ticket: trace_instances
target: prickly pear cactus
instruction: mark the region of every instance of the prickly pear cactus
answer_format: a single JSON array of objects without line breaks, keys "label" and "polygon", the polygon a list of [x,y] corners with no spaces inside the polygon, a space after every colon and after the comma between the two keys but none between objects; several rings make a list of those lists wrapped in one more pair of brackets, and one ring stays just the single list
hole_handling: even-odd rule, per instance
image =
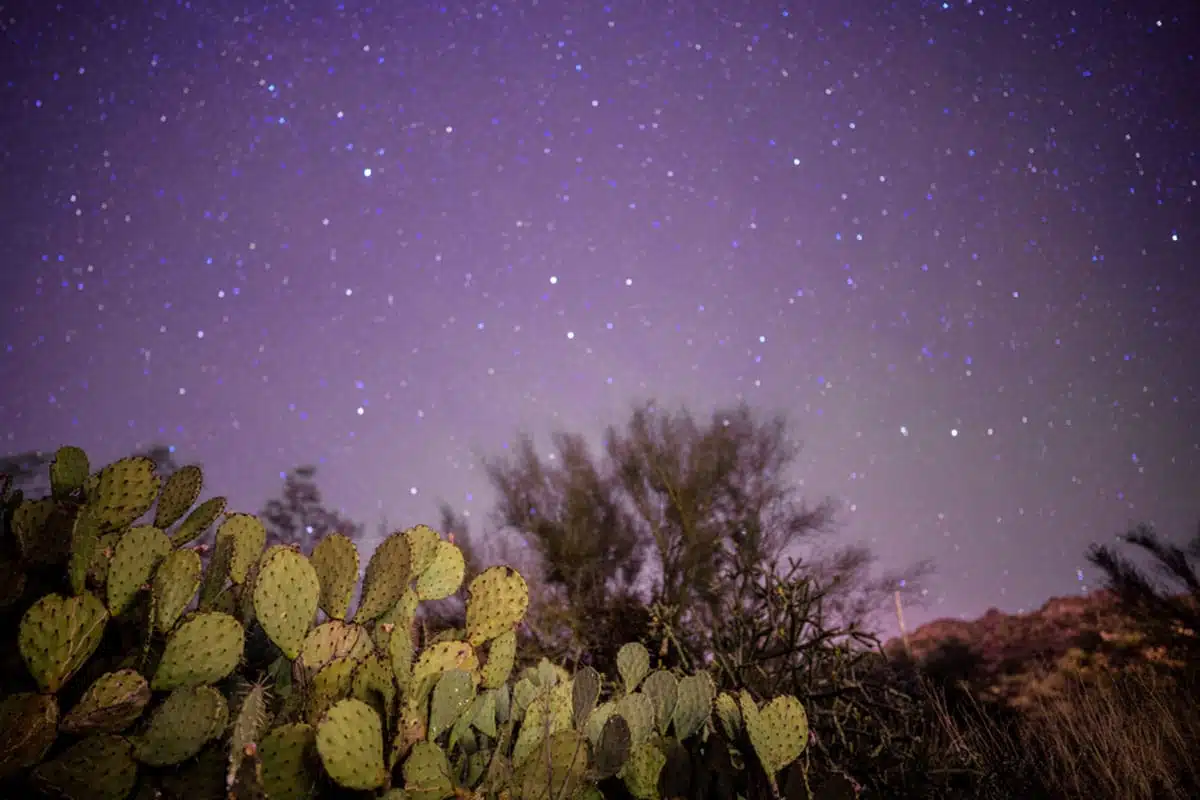
[{"label": "prickly pear cactus", "polygon": [[26,665],[43,692],[56,693],[91,656],[99,645],[109,615],[100,601],[88,592],[72,597],[51,594],[43,597],[27,610],[21,621],[18,636],[19,650]]},{"label": "prickly pear cactus", "polygon": [[359,560],[357,549],[349,538],[339,533],[333,533],[324,537],[313,549],[310,560],[317,573],[321,588],[319,606],[331,619],[342,620],[347,616],[358,576]]},{"label": "prickly pear cactus", "polygon": [[59,715],[57,699],[52,695],[33,693],[17,693],[0,700],[0,780],[38,764],[56,740]]},{"label": "prickly pear cactus", "polygon": [[119,616],[127,610],[142,587],[148,582],[159,563],[172,549],[170,541],[164,532],[154,526],[139,526],[126,531],[118,541],[110,561],[106,580],[108,607],[112,616]]},{"label": "prickly pear cactus", "polygon": [[128,740],[120,736],[101,734],[79,740],[53,759],[39,765],[31,775],[31,783],[47,794],[66,798],[87,798],[91,800],[122,800],[130,795],[137,781],[137,765],[133,757],[133,746]]},{"label": "prickly pear cactus", "polygon": [[197,755],[208,742],[221,736],[228,722],[228,705],[223,695],[212,686],[199,686],[191,689],[179,689],[171,692],[151,716],[144,732],[133,739],[136,760],[144,764],[158,767],[179,764]]},{"label": "prickly pear cactus", "polygon": [[195,595],[201,583],[202,563],[200,555],[193,550],[173,550],[160,562],[152,582],[152,594],[154,601],[154,621],[157,632],[165,635],[175,625]]},{"label": "prickly pear cactus", "polygon": [[145,678],[134,669],[124,669],[103,674],[90,685],[79,701],[63,719],[61,725],[62,730],[75,734],[90,733],[120,733],[138,719],[151,699],[151,689]]},{"label": "prickly pear cactus", "polygon": [[157,691],[166,691],[215,683],[228,676],[242,658],[246,635],[241,624],[232,616],[219,612],[197,612],[185,619],[171,634],[151,683],[151,688]]},{"label": "prickly pear cactus", "polygon": [[808,740],[808,727],[806,713],[802,705],[796,698],[789,696],[776,697],[760,710],[748,693],[743,691],[741,695],[741,710],[746,730],[756,754],[773,785],[776,774],[801,755]]},{"label": "prickly pear cactus", "polygon": [[355,622],[364,623],[373,621],[397,603],[403,594],[411,577],[411,556],[407,539],[404,533],[396,532],[384,539],[376,549],[369,562],[364,575],[362,596],[354,617]]},{"label": "prickly pear cactus", "polygon": [[288,659],[296,659],[309,628],[316,616],[320,591],[317,575],[309,561],[298,552],[285,548],[279,548],[268,552],[264,557],[254,588],[253,597],[255,614],[265,633]]},{"label": "prickly pear cactus", "polygon": [[382,722],[378,714],[367,704],[351,698],[339,702],[331,707],[317,726],[316,746],[322,762],[331,778],[343,787],[356,790],[371,790],[381,787],[387,779],[387,771],[384,763]]},{"label": "prickly pear cactus", "polygon": [[205,501],[195,508],[179,526],[171,534],[171,544],[176,547],[183,547],[206,533],[214,522],[224,512],[227,502],[225,497],[214,497]]},{"label": "prickly pear cactus", "polygon": [[420,601],[429,601],[440,600],[451,596],[459,590],[465,574],[465,561],[462,551],[450,541],[439,540],[434,550],[433,558],[427,567],[417,575],[416,590]]},{"label": "prickly pear cactus", "polygon": [[187,465],[174,472],[167,480],[158,498],[153,525],[160,529],[165,530],[177,522],[198,499],[203,486],[203,475],[199,466]]},{"label": "prickly pear cactus", "polygon": [[633,642],[622,645],[617,655],[617,667],[627,694],[632,693],[646,676],[650,669],[649,653],[644,646],[637,642]]},{"label": "prickly pear cactus", "polygon": [[528,587],[521,575],[510,567],[499,565],[486,569],[474,578],[470,584],[466,618],[468,642],[476,646],[488,641],[516,627],[524,617],[529,605]]}]

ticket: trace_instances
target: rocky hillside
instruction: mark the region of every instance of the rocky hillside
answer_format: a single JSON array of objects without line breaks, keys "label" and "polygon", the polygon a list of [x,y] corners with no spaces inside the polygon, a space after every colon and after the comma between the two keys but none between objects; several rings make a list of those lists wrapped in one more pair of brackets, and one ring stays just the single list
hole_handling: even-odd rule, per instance
[{"label": "rocky hillside", "polygon": [[[951,680],[962,680],[983,695],[1021,708],[1041,695],[1055,692],[1069,676],[1087,680],[1107,670],[1144,666],[1162,659],[1162,653],[1146,646],[1133,621],[1119,611],[1113,595],[1104,589],[1087,595],[1052,598],[1036,611],[1012,615],[993,609],[974,621],[949,619],[935,620],[909,633],[908,644],[914,659]],[[905,643],[898,637],[885,644],[890,655],[903,654]]]}]

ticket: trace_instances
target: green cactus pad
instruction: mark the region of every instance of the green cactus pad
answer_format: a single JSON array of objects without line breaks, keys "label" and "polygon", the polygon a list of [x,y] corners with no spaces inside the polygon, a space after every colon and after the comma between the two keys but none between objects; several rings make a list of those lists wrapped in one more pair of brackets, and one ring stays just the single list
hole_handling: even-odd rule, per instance
[{"label": "green cactus pad", "polygon": [[32,693],[16,693],[3,698],[0,702],[0,780],[7,778],[41,761],[56,739],[59,714],[57,699],[52,695]]},{"label": "green cactus pad", "polygon": [[87,494],[87,502],[96,507],[102,527],[106,531],[119,530],[131,524],[150,509],[159,491],[161,479],[156,473],[156,466],[152,458],[137,456],[119,460],[101,469]]},{"label": "green cactus pad", "polygon": [[198,754],[208,742],[219,737],[228,725],[228,706],[222,694],[211,686],[199,686],[188,689],[178,689],[170,693],[151,716],[146,730],[134,740],[135,757],[139,762],[152,766],[166,766],[180,763]]},{"label": "green cactus pad", "polygon": [[801,754],[808,741],[808,724],[805,709],[798,699],[787,695],[776,697],[759,710],[748,694],[743,691],[741,709],[747,733],[755,751],[768,776],[772,778]]},{"label": "green cactus pad", "polygon": [[631,642],[622,646],[617,655],[617,666],[619,675],[622,679],[626,694],[632,693],[650,671],[650,660],[648,651],[641,643]]},{"label": "green cactus pad", "polygon": [[389,638],[393,629],[398,626],[410,631],[415,621],[419,600],[414,589],[410,586],[405,589],[397,603],[375,621],[373,636],[377,647],[382,652],[389,652]]},{"label": "green cactus pad", "polygon": [[197,756],[173,769],[161,770],[158,775],[161,792],[142,788],[132,800],[191,800],[237,800],[237,797],[253,796],[250,792],[242,793],[253,785],[244,784],[235,788],[236,798],[231,798],[225,782],[226,752],[215,742],[209,742]]},{"label": "green cactus pad", "polygon": [[331,533],[322,538],[313,549],[310,560],[317,573],[321,589],[319,607],[332,619],[342,620],[347,616],[358,576],[359,555],[352,541],[341,533]]},{"label": "green cactus pad", "polygon": [[296,723],[279,726],[269,731],[264,737],[258,750],[262,769],[262,785],[269,800],[304,800],[312,796],[316,783],[316,776],[311,764],[315,759],[315,729],[308,724]]},{"label": "green cactus pad", "polygon": [[743,729],[742,716],[737,701],[729,694],[722,692],[717,697],[714,705],[717,718],[726,737],[731,740],[738,739]]},{"label": "green cactus pad", "polygon": [[264,631],[274,644],[290,659],[296,659],[308,630],[316,615],[320,590],[317,575],[309,561],[298,552],[284,548],[270,550],[262,562],[254,587],[253,597],[255,614]]},{"label": "green cactus pad", "polygon": [[152,583],[152,593],[154,600],[155,627],[158,632],[165,634],[175,625],[194,596],[201,582],[202,564],[200,555],[191,549],[173,551],[166,555],[157,568]]},{"label": "green cactus pad", "polygon": [[397,688],[391,668],[382,658],[372,652],[355,666],[351,682],[351,696],[369,704],[379,712],[386,720],[394,706],[397,693]]},{"label": "green cactus pad", "polygon": [[37,563],[53,563],[57,558],[57,542],[50,547],[46,547],[47,541],[54,542],[46,534],[51,519],[55,514],[56,506],[53,500],[48,498],[37,500],[23,500],[16,508],[11,519],[12,530],[20,546],[21,553],[28,559]]},{"label": "green cactus pad", "polygon": [[113,617],[119,616],[126,611],[143,585],[150,581],[157,564],[172,550],[171,542],[164,532],[154,526],[139,526],[130,529],[121,536],[117,543],[109,565],[106,584],[108,608]]},{"label": "green cactus pad", "polygon": [[677,697],[672,719],[676,737],[680,740],[686,739],[699,731],[704,722],[710,718],[715,694],[715,688],[712,680],[708,673],[703,672],[681,678],[678,684]]},{"label": "green cactus pad", "polygon": [[665,670],[654,670],[643,682],[641,691],[649,697],[654,707],[654,720],[659,732],[665,735],[675,710],[678,694],[678,681],[674,675]]},{"label": "green cactus pad", "polygon": [[498,565],[487,569],[473,579],[469,587],[469,598],[467,603],[466,624],[469,643],[477,646],[515,627],[523,619],[529,604],[528,586],[520,574],[509,566]]},{"label": "green cactus pad", "polygon": [[229,571],[232,582],[239,585],[245,582],[252,568],[258,561],[266,544],[267,534],[262,522],[254,515],[242,513],[228,514],[218,529],[217,536],[218,541],[224,538],[230,540],[230,562]]},{"label": "green cactus pad", "polygon": [[245,632],[241,624],[232,616],[219,612],[198,612],[190,615],[182,621],[169,638],[151,683],[151,688],[156,691],[166,691],[215,683],[227,677],[242,659],[245,641]]},{"label": "green cactus pad", "polygon": [[94,558],[88,572],[88,580],[100,588],[104,588],[107,581],[107,575],[111,557],[120,538],[120,533],[111,533],[101,535],[94,554]]},{"label": "green cactus pad", "polygon": [[472,647],[464,642],[445,642],[430,646],[422,651],[413,669],[408,697],[418,705],[423,702],[438,680],[442,673],[452,670],[461,670],[477,675],[479,667],[478,659]]},{"label": "green cactus pad", "polygon": [[594,748],[599,747],[603,728],[607,721],[615,713],[615,701],[606,701],[596,706],[589,716],[583,730]]},{"label": "green cactus pad", "polygon": [[364,574],[362,596],[354,617],[355,621],[361,623],[372,621],[394,606],[401,597],[411,577],[411,561],[408,543],[404,533],[394,533],[380,543],[371,558]]},{"label": "green cactus pad", "polygon": [[91,506],[83,506],[79,510],[74,520],[71,537],[70,554],[68,564],[68,576],[73,594],[79,594],[85,590],[90,569],[95,560],[100,544],[101,530],[98,516]]},{"label": "green cactus pad", "polygon": [[421,601],[432,601],[444,599],[456,593],[461,586],[465,573],[465,560],[462,551],[453,543],[439,539],[432,562],[418,574],[416,581],[416,591]]},{"label": "green cactus pad", "polygon": [[627,788],[639,800],[658,800],[659,796],[657,788],[659,775],[666,763],[666,756],[659,748],[649,742],[633,746],[628,760],[621,774]]},{"label": "green cactus pad", "polygon": [[73,734],[92,733],[120,733],[141,716],[143,710],[151,698],[151,690],[145,678],[134,669],[124,669],[103,674],[90,685],[79,701],[63,719],[61,725],[62,730]]},{"label": "green cactus pad", "polygon": [[92,594],[86,592],[69,598],[56,594],[45,595],[33,604],[22,617],[18,637],[19,648],[23,661],[43,692],[56,693],[91,656],[99,645],[109,616],[102,603]]},{"label": "green cactus pad", "polygon": [[475,696],[475,678],[471,673],[456,669],[442,673],[433,690],[430,711],[427,738],[432,741],[448,730],[471,703]]},{"label": "green cactus pad", "polygon": [[164,530],[178,521],[197,500],[203,487],[203,476],[201,468],[195,465],[185,465],[169,476],[159,495],[153,525]]},{"label": "green cactus pad", "polygon": [[411,569],[412,575],[418,575],[426,569],[433,561],[436,555],[438,544],[442,540],[438,532],[425,525],[417,525],[402,532],[409,544]]},{"label": "green cactus pad", "polygon": [[627,762],[632,746],[632,734],[626,720],[619,715],[611,714],[604,722],[596,739],[594,751],[595,769],[601,779],[618,774]]},{"label": "green cactus pad", "polygon": [[487,660],[481,671],[483,687],[490,689],[497,688],[508,680],[512,672],[516,660],[517,642],[516,631],[511,629],[491,640],[488,647]]},{"label": "green cactus pad", "polygon": [[589,666],[585,666],[574,675],[572,687],[572,712],[575,728],[582,730],[591,714],[596,707],[602,686],[602,678],[596,670]]},{"label": "green cactus pad", "polygon": [[542,688],[529,704],[523,721],[512,751],[512,765],[518,769],[528,758],[535,755],[546,738],[560,731],[570,729],[572,712],[572,688],[570,682],[564,682],[548,688]]},{"label": "green cactus pad", "polygon": [[348,658],[337,658],[327,662],[311,677],[306,688],[305,715],[308,720],[315,723],[336,703],[350,696],[352,689],[353,674],[359,662]]},{"label": "green cactus pad", "polygon": [[497,738],[497,718],[498,714],[497,701],[498,692],[494,690],[488,690],[476,696],[473,706],[467,713],[471,721],[471,725],[486,736],[493,739]]},{"label": "green cactus pad", "polygon": [[173,547],[183,547],[203,535],[224,511],[228,502],[225,497],[214,497],[205,501],[195,508],[179,526],[171,533],[170,537]]},{"label": "green cactus pad", "polygon": [[442,800],[454,796],[455,790],[452,768],[443,750],[433,742],[423,740],[415,743],[402,768],[405,793],[412,800]]},{"label": "green cactus pad", "polygon": [[388,657],[397,685],[406,695],[410,689],[413,670],[414,649],[409,628],[396,626],[388,635],[387,642]]},{"label": "green cactus pad", "polygon": [[298,662],[310,676],[334,658],[349,658],[356,661],[366,658],[374,649],[368,632],[364,626],[332,620],[317,626],[308,633],[303,642],[299,654]]},{"label": "green cactus pad", "polygon": [[623,696],[616,704],[615,713],[623,717],[629,725],[632,742],[635,747],[646,741],[653,732],[655,720],[655,711],[653,703],[648,696],[639,692]]},{"label": "green cactus pad", "polygon": [[78,447],[66,446],[58,450],[50,467],[51,492],[55,499],[65,499],[82,488],[89,475],[90,468],[88,458],[85,452]]},{"label": "green cactus pad", "polygon": [[588,754],[586,741],[580,738],[576,732],[571,730],[561,730],[550,736],[539,751],[539,758],[527,758],[516,777],[516,782],[520,787],[520,797],[524,800],[551,800],[555,798],[574,798],[582,786],[588,767]]},{"label": "green cactus pad", "polygon": [[32,783],[46,794],[77,800],[123,800],[130,795],[137,781],[137,766],[132,755],[132,745],[126,738],[113,735],[94,735],[78,741],[52,760],[40,764],[32,773]]},{"label": "green cactus pad", "polygon": [[343,787],[356,790],[373,790],[383,785],[388,777],[384,761],[384,748],[382,722],[378,714],[368,705],[356,699],[345,699],[331,707],[317,726],[316,747],[326,771],[333,780]]},{"label": "green cactus pad", "polygon": [[[233,552],[233,540],[229,537],[216,540],[208,565],[203,574],[199,594],[198,607],[202,610],[209,610],[215,608],[218,600],[229,584],[229,575]],[[234,610],[221,609],[233,614]]]},{"label": "green cactus pad", "polygon": [[231,729],[228,749],[229,761],[226,776],[226,785],[231,786],[235,783],[246,755],[255,751],[260,738],[266,730],[268,721],[267,692],[263,684],[257,684],[250,687],[243,698]]}]

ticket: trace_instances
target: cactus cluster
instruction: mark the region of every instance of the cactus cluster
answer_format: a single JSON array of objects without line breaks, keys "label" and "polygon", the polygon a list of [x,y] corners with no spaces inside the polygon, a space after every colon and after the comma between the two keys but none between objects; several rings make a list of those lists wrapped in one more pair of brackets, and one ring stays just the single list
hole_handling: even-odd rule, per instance
[{"label": "cactus cluster", "polygon": [[[547,661],[517,672],[518,631],[530,603],[525,578],[505,565],[485,569],[464,587],[465,563],[460,548],[423,524],[391,534],[379,544],[366,565],[357,609],[350,609],[361,563],[354,542],[336,533],[318,542],[309,555],[289,546],[266,547],[266,529],[253,515],[226,512],[223,497],[199,502],[204,477],[198,467],[184,467],[163,483],[150,458],[126,458],[92,473],[83,450],[61,448],[50,470],[51,495],[29,500],[5,488],[0,504],[0,572],[8,583],[0,594],[0,617],[13,620],[19,658],[2,665],[0,692],[0,784],[19,797],[34,791],[71,800],[121,800],[132,797],[299,799],[351,790],[393,800],[444,800],[448,798],[600,798],[612,784],[644,800],[685,796],[704,768],[697,755],[721,751],[734,771],[746,771],[751,750],[776,794],[776,775],[798,757],[808,740],[806,713],[795,697],[777,697],[760,707],[751,696],[719,693],[709,675],[658,670],[642,644],[625,644],[611,680],[584,666],[573,674]],[[416,624],[420,603],[456,596],[465,589],[465,628],[431,636]],[[216,525],[212,551],[193,544]]]}]

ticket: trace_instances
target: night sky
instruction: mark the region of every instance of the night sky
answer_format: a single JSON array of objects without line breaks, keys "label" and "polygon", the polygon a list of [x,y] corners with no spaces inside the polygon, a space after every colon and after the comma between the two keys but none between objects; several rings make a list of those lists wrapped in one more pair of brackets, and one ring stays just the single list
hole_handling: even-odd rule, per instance
[{"label": "night sky", "polygon": [[479,456],[498,456],[521,428],[542,438],[556,426],[597,436],[643,398],[707,413],[743,398],[763,413],[786,412],[803,447],[796,476],[809,500],[838,499],[842,540],[870,542],[886,567],[935,558],[928,608],[909,620],[1036,607],[1048,597],[1096,587],[1084,549],[1144,520],[1183,538],[1200,518],[1200,284],[1197,280],[1200,73],[1195,3],[932,2],[607,2],[387,3],[73,2],[4,6],[0,90],[0,452],[82,445],[98,465],[159,441],[206,468],[207,494],[226,494],[235,510],[258,511],[293,466],[315,462],[327,501],[368,527],[434,522],[442,498],[483,526],[492,501]]}]

